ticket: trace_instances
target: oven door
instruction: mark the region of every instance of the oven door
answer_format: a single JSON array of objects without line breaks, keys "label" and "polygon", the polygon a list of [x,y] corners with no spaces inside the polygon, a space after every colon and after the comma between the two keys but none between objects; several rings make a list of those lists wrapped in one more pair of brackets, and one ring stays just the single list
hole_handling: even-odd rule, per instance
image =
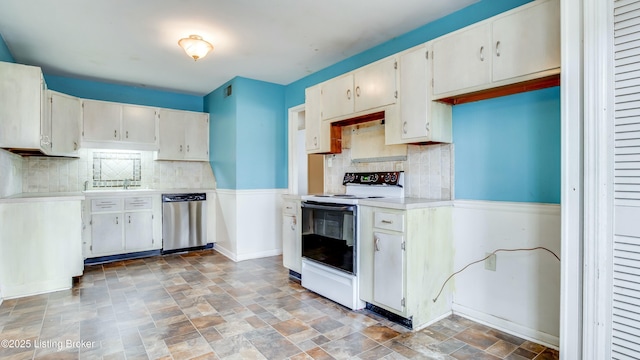
[{"label": "oven door", "polygon": [[327,203],[321,203],[306,201],[302,203],[302,257],[320,263],[351,274],[356,274],[356,251],[357,227],[356,222],[357,206]]}]

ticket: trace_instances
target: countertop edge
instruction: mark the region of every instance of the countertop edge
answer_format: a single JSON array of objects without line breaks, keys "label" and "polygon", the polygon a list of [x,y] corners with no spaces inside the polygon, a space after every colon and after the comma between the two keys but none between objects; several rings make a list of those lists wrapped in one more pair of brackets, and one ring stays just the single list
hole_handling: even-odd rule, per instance
[{"label": "countertop edge", "polygon": [[186,193],[208,193],[215,192],[217,189],[204,188],[206,189],[142,189],[120,190],[90,190],[86,192],[58,192],[42,193],[34,192],[20,193],[5,197],[0,199],[0,204],[13,203],[34,202],[57,201],[81,201],[87,198],[106,197],[126,195],[138,196],[145,195],[175,194]]}]

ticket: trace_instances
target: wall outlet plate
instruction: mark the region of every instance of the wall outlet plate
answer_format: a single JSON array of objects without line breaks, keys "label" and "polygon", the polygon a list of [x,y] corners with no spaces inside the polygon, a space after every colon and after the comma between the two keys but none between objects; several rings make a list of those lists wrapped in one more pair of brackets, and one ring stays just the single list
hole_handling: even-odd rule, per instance
[{"label": "wall outlet plate", "polygon": [[485,256],[490,256],[484,261],[485,269],[492,271],[496,271],[496,263],[497,257],[496,259],[496,254],[486,253]]}]

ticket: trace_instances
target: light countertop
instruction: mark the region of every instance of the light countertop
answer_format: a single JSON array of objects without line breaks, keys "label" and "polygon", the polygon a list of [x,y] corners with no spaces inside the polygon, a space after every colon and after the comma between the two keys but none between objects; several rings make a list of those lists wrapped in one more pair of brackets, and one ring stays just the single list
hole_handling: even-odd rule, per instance
[{"label": "light countertop", "polygon": [[363,199],[358,201],[358,205],[379,207],[403,210],[407,210],[425,208],[447,206],[453,206],[453,200],[439,200],[419,198],[410,198],[406,197],[404,198],[391,198],[369,199]]},{"label": "light countertop", "polygon": [[125,195],[138,196],[147,194],[151,195],[187,193],[215,192],[215,189],[137,189],[134,188],[126,190],[120,189],[98,190],[90,190],[79,192],[52,192],[48,193],[40,192],[21,193],[9,196],[10,197],[0,198],[0,204],[5,203],[37,202],[48,201],[74,201],[83,200],[88,197],[93,198],[103,196],[112,196]]}]

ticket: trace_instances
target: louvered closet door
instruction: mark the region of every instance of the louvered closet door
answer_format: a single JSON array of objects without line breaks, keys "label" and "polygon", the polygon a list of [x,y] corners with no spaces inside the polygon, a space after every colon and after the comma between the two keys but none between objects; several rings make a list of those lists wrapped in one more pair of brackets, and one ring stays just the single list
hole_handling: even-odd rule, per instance
[{"label": "louvered closet door", "polygon": [[615,221],[613,259],[613,296],[611,349],[613,359],[640,359],[640,353],[640,0],[619,0],[614,2],[615,128],[614,174],[615,178],[615,208],[614,213]]}]

